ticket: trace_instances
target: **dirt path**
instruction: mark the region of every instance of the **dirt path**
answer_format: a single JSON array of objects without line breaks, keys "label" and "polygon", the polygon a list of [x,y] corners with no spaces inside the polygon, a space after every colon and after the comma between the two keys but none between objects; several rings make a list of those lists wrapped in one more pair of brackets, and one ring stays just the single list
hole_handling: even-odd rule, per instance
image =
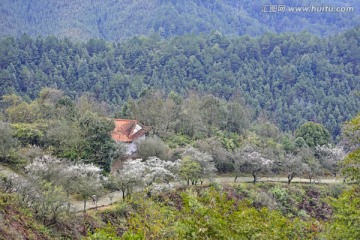
[{"label": "dirt path", "polygon": [[14,172],[8,168],[0,164],[0,176],[2,174],[6,175],[15,174],[15,172]]},{"label": "dirt path", "polygon": [[[122,194],[120,191],[116,191],[103,196],[98,199],[97,206],[98,210],[104,210],[108,206],[112,204],[117,202],[122,201]],[[252,177],[238,177],[236,182],[234,182],[234,177],[215,177],[215,182],[223,184],[228,184],[232,185],[242,183],[248,182],[252,183],[253,179]],[[322,178],[320,179],[316,179],[315,182],[317,184],[321,183],[326,184],[342,183],[342,178]],[[287,183],[287,178],[285,177],[265,177],[258,180],[260,182],[280,182]],[[76,212],[83,211],[83,201],[73,201],[71,204]],[[294,178],[292,183],[310,183],[309,179],[301,178]],[[87,210],[96,208],[96,204],[93,204],[92,201],[89,201],[86,208]],[[186,186],[185,182],[183,183],[178,182],[171,185],[178,186]],[[209,181],[205,181],[204,185],[209,184]]]},{"label": "dirt path", "polygon": [[[105,209],[105,207],[117,202],[122,201],[122,191],[114,191],[116,192],[109,193],[105,195],[98,198],[97,204],[93,204],[92,200],[87,201],[86,208],[87,210],[96,208],[101,209]],[[214,179],[215,182],[222,184],[230,184],[230,185],[247,182],[253,182],[253,177],[238,177],[235,183],[234,181],[234,177],[227,177],[219,176]],[[327,184],[340,183],[343,181],[341,178],[319,178],[315,180],[315,183],[323,183]],[[287,182],[287,178],[283,177],[265,177],[258,180],[260,182]],[[83,201],[72,200],[70,203],[74,211],[79,212],[83,211],[84,205]],[[9,175],[13,174],[16,176],[21,176],[10,169],[0,164],[0,174]],[[292,183],[309,183],[309,179],[299,178],[294,178]],[[186,186],[185,182],[176,182],[171,184],[174,186]],[[209,184],[209,181],[205,181],[204,184]]]}]

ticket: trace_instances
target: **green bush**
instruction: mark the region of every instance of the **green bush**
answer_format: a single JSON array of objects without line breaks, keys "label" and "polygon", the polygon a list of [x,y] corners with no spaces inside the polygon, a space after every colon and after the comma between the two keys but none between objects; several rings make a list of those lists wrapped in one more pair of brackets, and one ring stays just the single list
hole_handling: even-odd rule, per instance
[{"label": "green bush", "polygon": [[184,147],[185,146],[191,143],[191,139],[188,136],[180,134],[174,134],[167,138],[166,142],[170,148]]},{"label": "green bush", "polygon": [[339,184],[330,184],[328,187],[328,194],[330,197],[337,198],[347,189],[348,189],[348,185],[341,183],[337,183]]},{"label": "green bush", "polygon": [[337,199],[333,198],[330,201],[330,202],[334,209],[334,215],[332,220],[326,224],[326,228],[324,234],[325,239],[360,239],[360,187],[357,186],[353,188],[342,193]]},{"label": "green bush", "polygon": [[106,226],[96,229],[95,233],[92,234],[87,237],[83,238],[85,240],[120,240],[121,238],[117,236],[117,234],[115,230],[111,224],[107,224]]},{"label": "green bush", "polygon": [[[266,208],[255,209],[248,201],[237,200],[229,198],[226,192],[220,192],[214,188],[209,188],[196,191],[190,189],[181,193],[182,203],[181,207],[174,207],[170,206],[164,202],[153,199],[146,199],[138,197],[135,201],[138,205],[137,210],[132,213],[127,222],[129,227],[128,231],[124,234],[125,239],[219,239],[312,239],[317,234],[312,227],[317,224],[311,220],[304,221],[299,218],[295,218],[291,220],[285,217],[278,211],[270,210]],[[260,193],[266,194],[265,190]]]}]

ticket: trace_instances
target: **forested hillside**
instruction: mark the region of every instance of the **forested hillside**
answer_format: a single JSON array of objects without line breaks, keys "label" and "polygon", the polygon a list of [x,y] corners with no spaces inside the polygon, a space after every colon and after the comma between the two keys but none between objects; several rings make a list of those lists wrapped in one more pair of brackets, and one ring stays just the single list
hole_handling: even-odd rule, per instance
[{"label": "forested hillside", "polygon": [[292,34],[266,34],[261,37],[253,38],[247,36],[230,38],[215,32],[208,35],[189,35],[163,40],[156,33],[148,38],[135,37],[128,41],[119,43],[110,43],[103,40],[90,40],[84,44],[50,37],[33,39],[26,35],[16,39],[9,37],[0,41],[0,95],[15,93],[33,99],[38,96],[41,88],[46,86],[64,90],[66,94],[75,97],[84,92],[92,92],[98,100],[105,101],[119,108],[126,100],[139,98],[149,87],[162,90],[167,94],[171,91],[183,94],[193,91],[201,93],[210,93],[218,97],[228,99],[234,97],[243,99],[254,111],[256,116],[264,114],[284,131],[294,130],[307,120],[323,123],[333,136],[339,135],[339,125],[357,113],[359,108],[358,92],[360,88],[360,28],[358,27],[339,35],[323,38],[308,33]]},{"label": "forested hillside", "polygon": [[0,0],[0,239],[217,239],[360,239],[360,0],[355,0],[129,0],[30,0]]},{"label": "forested hillside", "polygon": [[[305,30],[320,35],[330,35],[355,26],[360,22],[359,12],[360,4],[358,0],[321,0],[313,1],[303,0],[261,1],[245,0],[241,1],[235,0],[214,0],[206,1],[194,0],[176,1],[153,0],[133,1],[123,0],[89,1],[82,0],[70,1],[63,0],[53,1],[39,0],[35,1],[15,0],[5,0],[0,3],[1,20],[0,25],[0,36],[20,36],[23,32],[33,36],[43,35],[41,36],[54,35],[61,38],[66,37],[81,40],[87,40],[91,38],[101,38],[107,40],[118,40],[140,35],[147,35],[152,32],[160,33],[164,37],[194,33],[209,33],[214,29],[224,34],[235,35],[259,35],[265,32],[298,32]],[[350,6],[354,8],[352,12],[290,12],[287,7],[296,7],[298,6],[333,6],[337,7]],[[284,4],[287,11],[273,13],[263,12],[263,5],[273,5]]]}]

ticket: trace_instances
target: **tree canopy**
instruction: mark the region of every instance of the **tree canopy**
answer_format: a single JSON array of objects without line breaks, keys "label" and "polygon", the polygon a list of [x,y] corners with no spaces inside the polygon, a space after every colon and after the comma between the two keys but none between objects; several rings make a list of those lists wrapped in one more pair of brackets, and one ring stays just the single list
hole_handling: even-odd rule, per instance
[{"label": "tree canopy", "polygon": [[[252,108],[256,116],[264,114],[275,123],[282,131],[293,131],[308,120],[323,124],[334,138],[340,134],[340,124],[357,113],[359,106],[359,99],[356,93],[360,91],[359,80],[359,36],[360,32],[358,27],[333,37],[322,38],[306,33],[277,35],[268,33],[260,37],[252,38],[248,36],[236,37],[226,37],[217,32],[201,36],[189,35],[163,40],[152,37],[136,37],[124,42],[112,43],[94,39],[82,43],[51,37],[33,39],[27,35],[23,35],[16,39],[10,37],[0,40],[0,95],[17,93],[27,99],[35,99],[43,87],[57,88],[73,99],[85,92],[92,92],[98,101],[105,101],[115,108],[125,104],[134,109],[131,101],[147,95],[149,101],[137,106],[141,109],[148,107],[154,111],[144,116],[149,123],[179,116],[167,114],[166,110],[176,108],[180,98],[194,92],[202,94],[211,94],[222,99],[230,100],[235,103],[224,108],[221,102],[208,96],[201,105],[194,98],[186,103],[187,108],[192,109],[207,107],[207,111],[211,114],[204,124],[222,123],[225,119],[220,118],[228,111],[226,122],[232,123],[227,130],[240,132],[247,123],[241,120],[247,114],[238,103],[245,104]],[[25,101],[10,113],[12,118],[24,118],[29,124],[39,111],[36,106]],[[148,95],[149,89],[161,90],[164,94],[159,96]],[[164,105],[160,100],[171,93],[174,98]],[[194,122],[188,109],[186,120]],[[155,112],[160,110],[162,118],[158,116]],[[164,129],[155,129],[160,132]]]},{"label": "tree canopy", "polygon": [[305,143],[310,147],[314,147],[320,145],[320,146],[329,144],[331,135],[330,134],[328,130],[322,125],[317,123],[311,122],[307,122],[300,126],[297,130],[295,135],[304,139]]}]

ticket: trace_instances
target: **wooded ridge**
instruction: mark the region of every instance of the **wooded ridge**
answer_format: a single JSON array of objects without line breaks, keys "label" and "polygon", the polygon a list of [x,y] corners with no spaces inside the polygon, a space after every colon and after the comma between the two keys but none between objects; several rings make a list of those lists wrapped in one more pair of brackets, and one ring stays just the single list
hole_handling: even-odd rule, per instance
[{"label": "wooded ridge", "polygon": [[[207,1],[193,0],[174,1],[156,0],[131,1],[125,0],[117,0],[95,1],[75,0],[71,1],[59,0],[52,2],[44,0],[31,1],[19,0],[2,0],[0,6],[0,10],[2,17],[0,23],[0,36],[13,36],[17,37],[24,33],[34,36],[43,36],[54,35],[61,38],[65,37],[77,40],[87,40],[93,38],[99,38],[111,41],[117,41],[141,35],[148,35],[155,32],[164,38],[193,33],[195,34],[208,33],[215,30],[227,35],[235,36],[247,34],[254,36],[258,36],[268,32],[278,33],[289,32],[300,32],[305,30],[320,36],[332,35],[356,26],[360,21],[359,13],[360,3],[356,0],[319,0],[315,1],[297,0],[272,1],[268,0],[259,1],[247,0],[211,0]],[[289,8],[304,7],[325,7],[351,7],[353,11],[341,12],[334,12],[290,11]],[[269,13],[268,9],[271,5],[277,9]],[[277,11],[278,6],[285,7],[284,11]]]},{"label": "wooded ridge", "polygon": [[54,37],[39,38],[33,39],[26,35],[16,39],[9,37],[0,41],[0,95],[14,93],[19,94],[29,100],[37,97],[42,87],[51,87],[59,89],[74,98],[85,92],[93,93],[98,100],[110,103],[114,108],[118,108],[130,99],[136,99],[143,95],[150,88],[162,90],[167,94],[173,91],[183,96],[193,91],[203,94],[210,93],[223,99],[242,98],[254,111],[256,116],[263,113],[283,131],[293,131],[306,121],[312,121],[324,124],[334,138],[340,134],[340,124],[354,116],[359,109],[360,71],[360,28],[358,27],[338,35],[322,38],[304,32],[299,34],[268,34],[255,38],[247,36],[239,37],[226,37],[217,32],[207,35],[189,35],[163,40],[156,33],[149,37],[135,37],[128,41],[115,43],[92,39],[83,43],[75,43],[67,39],[61,40]]}]

